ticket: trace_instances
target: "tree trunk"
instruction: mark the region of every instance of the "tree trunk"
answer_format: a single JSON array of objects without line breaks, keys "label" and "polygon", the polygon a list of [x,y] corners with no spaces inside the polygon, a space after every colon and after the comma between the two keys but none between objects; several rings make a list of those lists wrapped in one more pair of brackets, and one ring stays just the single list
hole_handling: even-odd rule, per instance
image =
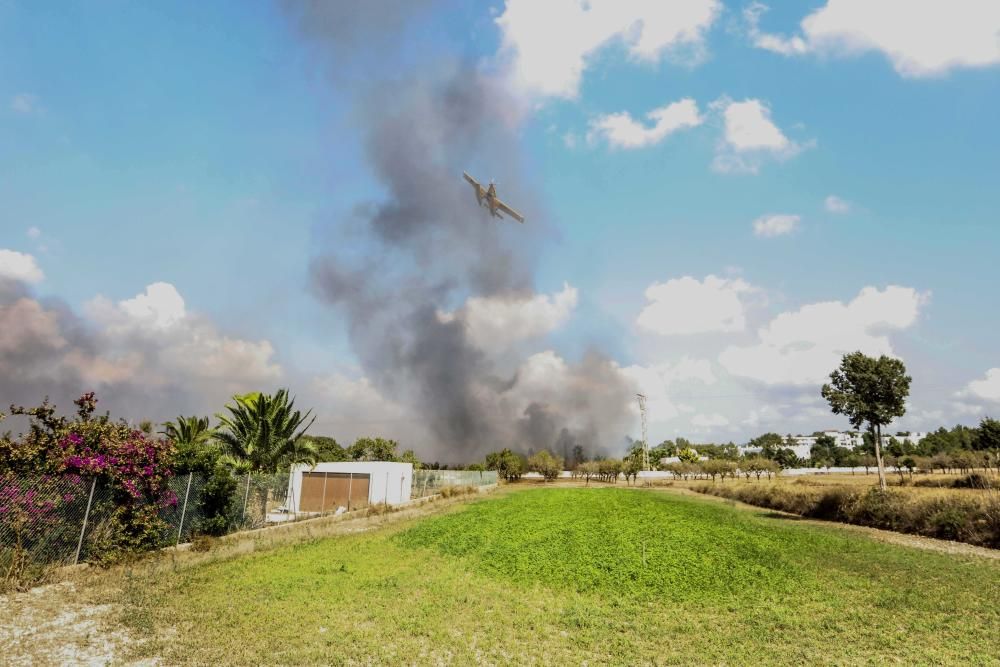
[{"label": "tree trunk", "polygon": [[887,485],[884,466],[881,451],[880,440],[881,442],[881,428],[880,424],[876,424],[875,452],[878,470],[880,490],[884,492],[887,490]]}]

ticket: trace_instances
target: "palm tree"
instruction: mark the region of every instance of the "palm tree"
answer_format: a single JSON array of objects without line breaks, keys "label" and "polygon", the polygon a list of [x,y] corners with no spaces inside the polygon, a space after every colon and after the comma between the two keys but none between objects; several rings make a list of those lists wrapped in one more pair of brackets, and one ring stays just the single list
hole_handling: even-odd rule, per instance
[{"label": "palm tree", "polygon": [[193,416],[189,417],[178,416],[176,421],[169,421],[163,424],[163,429],[161,433],[176,444],[197,444],[207,442],[214,432],[209,427],[209,418]]},{"label": "palm tree", "polygon": [[217,445],[212,439],[215,434],[215,430],[209,427],[209,418],[193,416],[189,417],[178,416],[176,420],[165,423],[161,432],[164,436],[173,441],[176,447],[176,455],[174,467],[175,472],[179,474],[189,472],[209,472],[215,465],[220,453]]},{"label": "palm tree", "polygon": [[233,403],[224,406],[229,414],[216,415],[220,422],[220,427],[215,436],[226,455],[239,464],[239,468],[247,471],[271,473],[297,463],[314,463],[317,455],[315,446],[310,442],[300,440],[315,419],[310,410],[303,414],[294,408],[294,397],[290,398],[287,389],[280,389],[275,395],[256,393],[233,397]]}]

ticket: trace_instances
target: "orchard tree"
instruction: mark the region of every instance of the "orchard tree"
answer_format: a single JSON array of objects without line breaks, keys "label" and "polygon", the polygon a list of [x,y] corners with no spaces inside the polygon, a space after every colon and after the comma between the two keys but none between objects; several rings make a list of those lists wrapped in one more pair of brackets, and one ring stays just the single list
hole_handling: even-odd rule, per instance
[{"label": "orchard tree", "polygon": [[527,463],[528,470],[540,473],[545,481],[552,481],[558,478],[563,466],[563,458],[554,456],[546,450],[542,451],[529,457]]},{"label": "orchard tree", "polygon": [[860,428],[865,422],[874,433],[874,448],[878,467],[880,490],[885,491],[887,487],[881,449],[881,428],[905,414],[905,401],[908,396],[912,378],[907,374],[903,361],[883,355],[877,358],[867,356],[860,352],[854,352],[844,356],[840,365],[830,376],[831,382],[822,386],[821,394],[829,403],[834,414],[842,414],[848,417],[853,427]]}]

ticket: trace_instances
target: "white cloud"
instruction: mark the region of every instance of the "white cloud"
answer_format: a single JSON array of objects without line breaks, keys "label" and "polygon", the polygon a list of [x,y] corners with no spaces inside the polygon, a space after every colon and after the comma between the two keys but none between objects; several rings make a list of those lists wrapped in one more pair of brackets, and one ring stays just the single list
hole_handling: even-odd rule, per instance
[{"label": "white cloud", "polygon": [[771,110],[765,102],[757,99],[747,99],[739,102],[723,97],[709,105],[712,109],[722,113],[723,134],[716,148],[715,158],[712,162],[712,169],[724,173],[756,173],[765,159],[786,160],[796,156],[814,143],[801,144],[789,139],[771,119]]},{"label": "white cloud", "polygon": [[729,373],[771,384],[789,384],[794,385],[821,384],[838,365],[843,354],[859,350],[870,355],[894,355],[887,331],[908,329],[916,320],[929,295],[908,287],[890,286],[882,290],[867,286],[849,303],[834,301],[806,305],[795,311],[780,314],[758,332],[758,342],[749,346],[729,346],[719,355],[719,362]]},{"label": "white cloud", "polygon": [[647,404],[650,408],[648,414],[651,423],[666,422],[693,409],[679,402],[672,395],[678,388],[692,382],[708,385],[714,384],[716,380],[709,361],[685,356],[676,362],[664,362],[647,366],[633,365],[622,368],[622,374],[632,382],[638,390],[647,397]]},{"label": "white cloud", "polygon": [[827,212],[838,214],[842,214],[850,212],[851,208],[850,202],[834,195],[828,195],[824,201],[824,206]]},{"label": "white cloud", "polygon": [[550,295],[536,294],[529,297],[517,296],[471,297],[459,311],[437,314],[442,321],[451,321],[458,317],[465,323],[469,337],[477,347],[486,350],[498,350],[518,341],[542,336],[556,330],[568,320],[577,304],[578,292],[574,287],[564,283],[562,291]]},{"label": "white cloud", "polygon": [[990,66],[1000,63],[1000,4],[994,0],[953,0],[949,2],[936,2],[932,0],[881,0],[876,4],[868,0],[830,0],[801,21],[801,35],[788,37],[762,32],[759,27],[760,16],[768,8],[760,3],[754,3],[744,11],[752,42],[758,47],[788,56],[814,53],[826,55],[853,56],[872,51],[882,52],[891,62],[897,73],[905,77],[943,76],[953,69]]},{"label": "white cloud", "polygon": [[974,397],[982,400],[994,402],[1000,402],[1000,368],[990,368],[986,373],[984,378],[970,382],[963,393],[964,395]]},{"label": "white cloud", "polygon": [[11,279],[32,284],[42,282],[44,275],[32,255],[11,250],[0,248],[0,278]]},{"label": "white cloud", "polygon": [[593,141],[602,136],[612,148],[634,149],[657,144],[671,134],[680,130],[700,125],[703,121],[696,102],[689,97],[650,111],[646,116],[653,124],[651,128],[637,121],[628,112],[623,112],[600,116],[591,122],[587,140]]},{"label": "white cloud", "polygon": [[173,285],[163,282],[157,282],[148,286],[144,292],[131,298],[119,302],[118,308],[133,320],[141,322],[146,325],[161,329],[169,327],[183,320],[186,314],[184,300]]},{"label": "white cloud", "polygon": [[113,303],[101,295],[86,303],[83,311],[97,327],[103,340],[102,349],[109,360],[127,360],[133,367],[136,378],[148,383],[165,385],[194,381],[204,381],[218,384],[232,391],[243,391],[277,381],[282,375],[281,367],[273,361],[274,349],[268,340],[252,341],[231,337],[221,333],[210,320],[187,312],[183,299],[171,283],[158,282],[150,285],[141,293],[132,298]]},{"label": "white cloud", "polygon": [[41,237],[41,231],[38,227],[32,226],[27,229],[26,234],[30,239],[36,240]]},{"label": "white cloud", "polygon": [[29,114],[38,110],[38,97],[29,93],[18,93],[11,98],[10,109],[17,113],[24,114]]},{"label": "white cloud", "polygon": [[782,214],[771,214],[757,218],[753,223],[753,231],[756,236],[765,237],[771,237],[789,234],[795,230],[798,226],[800,221],[800,216],[796,215]]},{"label": "white cloud", "polygon": [[745,327],[745,305],[741,297],[756,290],[740,278],[730,279],[709,275],[702,281],[688,276],[650,285],[645,292],[648,303],[640,313],[636,321],[640,329],[664,335],[685,335],[702,333],[743,331]]},{"label": "white cloud", "polygon": [[514,84],[531,96],[576,98],[584,71],[592,64],[598,52],[614,42],[620,42],[634,61],[655,63],[667,55],[687,54],[689,60],[698,60],[703,53],[705,35],[723,9],[719,0],[673,0],[668,3],[655,0],[507,0],[504,12],[495,20],[501,31],[500,58],[508,64]]},{"label": "white cloud", "polygon": [[577,135],[570,131],[564,134],[562,138],[563,143],[566,148],[570,149],[574,149],[577,144]]},{"label": "white cloud", "polygon": [[800,144],[790,140],[772,120],[769,105],[758,99],[747,99],[737,103],[725,97],[712,104],[710,108],[721,111],[724,127],[723,136],[717,146],[716,156],[712,164],[713,169],[722,173],[737,172],[756,173],[765,159],[787,160],[812,144]]}]

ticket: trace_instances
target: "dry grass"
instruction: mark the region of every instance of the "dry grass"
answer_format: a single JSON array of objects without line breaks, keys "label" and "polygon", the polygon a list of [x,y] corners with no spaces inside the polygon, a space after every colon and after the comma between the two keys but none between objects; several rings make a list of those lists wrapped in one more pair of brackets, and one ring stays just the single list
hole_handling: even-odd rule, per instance
[{"label": "dry grass", "polygon": [[282,548],[329,538],[360,534],[445,511],[471,496],[462,494],[448,499],[437,497],[423,498],[389,512],[371,508],[350,513],[306,520],[204,540],[150,554],[134,562],[106,569],[85,565],[55,569],[48,574],[52,583],[24,592],[0,595],[0,665],[119,664],[129,650],[134,651],[150,638],[154,620],[148,605],[152,604],[155,587],[151,585],[215,563],[229,562]]},{"label": "dry grass", "polygon": [[884,494],[877,492],[877,484],[851,475],[818,475],[764,482],[738,480],[716,483],[695,483],[689,487],[695,491],[741,501],[746,503],[812,518],[837,521],[996,548],[1000,547],[1000,494],[995,489],[953,488],[907,485],[895,485]]}]

